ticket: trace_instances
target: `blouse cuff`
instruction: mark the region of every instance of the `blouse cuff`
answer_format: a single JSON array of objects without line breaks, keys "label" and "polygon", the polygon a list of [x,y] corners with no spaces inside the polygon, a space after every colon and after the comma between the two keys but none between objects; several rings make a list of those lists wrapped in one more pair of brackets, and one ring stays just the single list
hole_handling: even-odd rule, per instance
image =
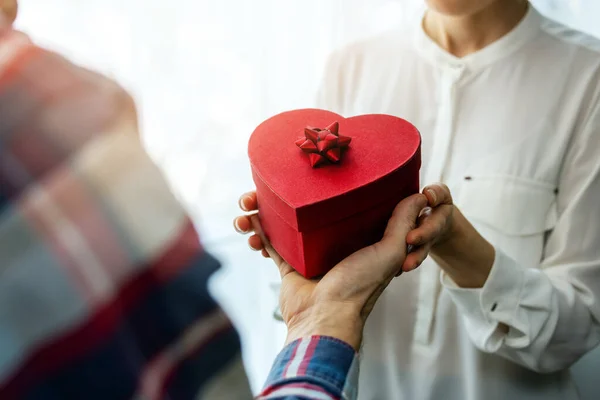
[{"label": "blouse cuff", "polygon": [[478,348],[489,353],[497,352],[501,346],[508,333],[508,329],[502,329],[500,323],[509,327],[514,326],[525,280],[525,274],[523,268],[507,256],[499,249],[495,247],[495,259],[487,280],[482,288],[474,289],[461,288],[446,274],[442,271],[440,279],[443,286],[463,316],[466,329],[471,339]]}]

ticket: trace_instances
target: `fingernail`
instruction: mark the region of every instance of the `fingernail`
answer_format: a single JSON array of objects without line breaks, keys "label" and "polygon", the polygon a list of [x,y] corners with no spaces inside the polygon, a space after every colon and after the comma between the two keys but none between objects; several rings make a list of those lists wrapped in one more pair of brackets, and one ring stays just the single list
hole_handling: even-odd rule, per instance
[{"label": "fingernail", "polygon": [[433,211],[432,207],[430,207],[428,206],[421,211],[420,216],[421,217],[427,217],[431,215]]},{"label": "fingernail", "polygon": [[437,197],[435,191],[432,189],[426,189],[426,191],[432,199],[433,201],[433,205],[437,204]]},{"label": "fingernail", "polygon": [[244,200],[248,198],[247,196],[244,196],[240,198],[239,202],[239,206],[242,210],[247,211],[249,211],[248,210],[244,203]]},{"label": "fingernail", "polygon": [[234,226],[235,230],[239,233],[243,233],[246,231],[243,231],[240,227],[238,223],[238,218],[237,218],[235,219],[234,220]]}]

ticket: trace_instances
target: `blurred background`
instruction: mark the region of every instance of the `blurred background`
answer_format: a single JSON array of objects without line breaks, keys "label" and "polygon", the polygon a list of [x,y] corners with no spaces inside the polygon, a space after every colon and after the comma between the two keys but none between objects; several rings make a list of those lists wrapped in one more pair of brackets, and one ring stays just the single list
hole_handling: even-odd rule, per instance
[{"label": "blurred background", "polygon": [[[37,43],[59,51],[79,63],[113,77],[129,90],[137,101],[146,145],[152,156],[163,169],[200,229],[205,246],[222,260],[224,269],[213,281],[213,292],[229,313],[242,335],[247,369],[255,392],[260,388],[285,338],[285,327],[272,317],[277,303],[278,273],[270,263],[248,249],[244,239],[233,232],[232,221],[237,213],[238,195],[253,188],[246,152],[247,141],[255,126],[273,114],[289,109],[312,107],[328,54],[344,44],[406,23],[419,17],[424,0],[49,0],[22,0],[18,28],[30,34]],[[538,0],[533,2],[544,14],[600,37],[600,0]],[[596,351],[576,367],[576,376],[583,395],[590,400],[598,398],[597,372],[600,368],[600,354]]]}]

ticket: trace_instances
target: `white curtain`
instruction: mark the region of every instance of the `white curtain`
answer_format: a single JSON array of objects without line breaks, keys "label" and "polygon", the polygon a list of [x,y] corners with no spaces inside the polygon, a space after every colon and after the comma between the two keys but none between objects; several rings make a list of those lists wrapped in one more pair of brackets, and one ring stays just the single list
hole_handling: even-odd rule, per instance
[{"label": "white curtain", "polygon": [[[246,247],[244,239],[233,233],[232,220],[238,212],[236,201],[241,193],[252,188],[246,153],[247,140],[254,127],[268,116],[284,110],[311,106],[327,56],[332,50],[356,39],[399,26],[418,16],[424,0],[36,0],[21,0],[21,13],[17,26],[28,33],[40,44],[60,51],[77,62],[108,74],[127,87],[137,100],[145,139],[149,151],[166,172],[173,186],[198,224],[206,246],[222,260],[225,269],[214,281],[215,294],[233,318],[243,337],[246,364],[254,390],[259,389],[285,337],[285,328],[271,317],[278,300],[273,286],[279,279],[274,267]],[[596,0],[537,0],[536,4],[543,11],[570,24],[600,35],[600,3]]]}]

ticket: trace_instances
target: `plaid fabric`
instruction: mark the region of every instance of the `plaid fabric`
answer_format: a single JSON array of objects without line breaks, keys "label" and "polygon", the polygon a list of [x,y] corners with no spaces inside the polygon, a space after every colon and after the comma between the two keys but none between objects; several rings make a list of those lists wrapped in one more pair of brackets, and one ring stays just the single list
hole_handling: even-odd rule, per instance
[{"label": "plaid fabric", "polygon": [[252,398],[241,363],[239,339],[230,322],[208,293],[207,280],[220,265],[202,250],[194,228],[159,171],[146,154],[137,135],[136,115],[132,100],[115,82],[73,65],[61,57],[32,45],[27,37],[6,27],[0,29],[0,399],[173,399],[218,398],[224,389],[231,400]]},{"label": "plaid fabric", "polygon": [[[220,264],[202,250],[194,227],[161,174],[145,152],[138,137],[137,118],[133,101],[117,84],[101,76],[74,65],[58,55],[34,46],[24,34],[12,30],[0,17],[0,399],[86,400],[151,399],[245,399],[252,398],[241,363],[239,338],[227,317],[209,295],[207,281]],[[313,372],[327,368],[339,382],[345,381],[347,361],[355,356],[351,348],[331,340],[313,338],[283,350],[273,369],[287,373],[273,375],[262,398],[342,398],[342,386],[310,377]]]},{"label": "plaid fabric", "polygon": [[353,349],[349,345],[334,338],[314,336],[301,339],[290,344],[279,354],[271,371],[266,386],[261,395],[260,399],[308,399],[331,400],[341,399],[345,400],[356,399],[357,395],[358,365],[358,360]]}]

